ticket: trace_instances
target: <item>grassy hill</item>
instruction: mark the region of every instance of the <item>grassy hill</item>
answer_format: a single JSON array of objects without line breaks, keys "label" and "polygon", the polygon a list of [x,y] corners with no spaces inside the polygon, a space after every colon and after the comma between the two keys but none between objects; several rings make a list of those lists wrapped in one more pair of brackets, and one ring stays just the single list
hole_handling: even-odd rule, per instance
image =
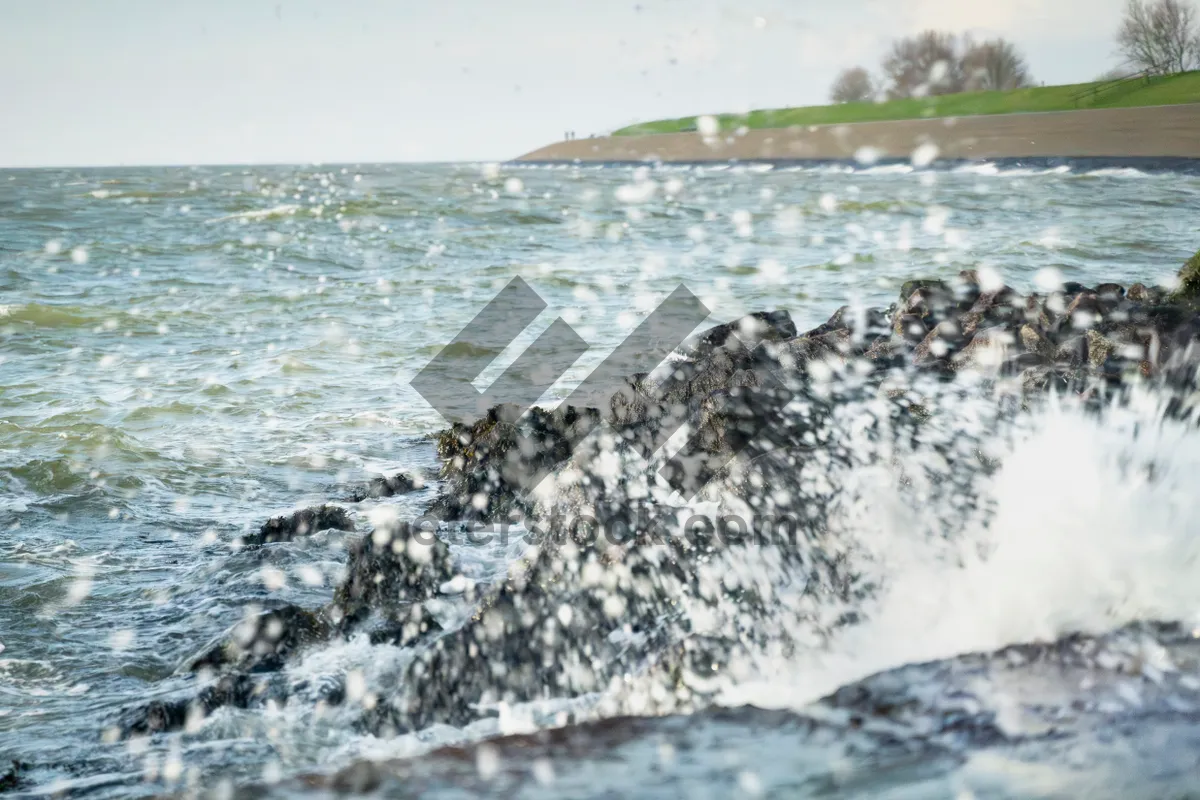
[{"label": "grassy hill", "polygon": [[[1200,102],[1200,70],[1167,76],[1059,86],[1040,87],[1003,92],[975,92],[874,103],[856,103],[753,111],[743,115],[726,114],[718,115],[722,130],[733,130],[739,127],[768,128],[938,117],[951,117],[1100,108],[1150,106]],[[616,131],[613,135],[633,135],[682,132],[696,129],[696,116],[636,124]]]}]

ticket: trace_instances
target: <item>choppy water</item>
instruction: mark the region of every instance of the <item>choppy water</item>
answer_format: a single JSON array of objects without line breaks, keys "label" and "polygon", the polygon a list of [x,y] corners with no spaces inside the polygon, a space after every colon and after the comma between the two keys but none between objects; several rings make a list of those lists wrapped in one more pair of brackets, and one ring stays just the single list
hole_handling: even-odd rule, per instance
[{"label": "choppy water", "polygon": [[[1168,282],[1199,241],[1200,176],[1131,170],[956,168],[668,169],[357,165],[353,166],[0,171],[0,717],[0,755],[31,763],[40,786],[119,793],[282,777],[345,764],[361,753],[400,754],[494,731],[438,732],[389,743],[361,737],[336,717],[322,721],[296,709],[219,713],[199,732],[131,744],[102,741],[118,711],[172,685],[179,664],[241,618],[247,605],[280,598],[313,608],[327,601],[345,554],[321,541],[289,546],[265,574],[261,560],[230,552],[232,542],[276,511],[345,496],[347,487],[377,472],[435,466],[425,435],[442,423],[406,383],[513,275],[522,275],[551,306],[507,356],[561,314],[594,348],[553,391],[561,395],[681,282],[702,297],[718,323],[761,308],[787,308],[802,330],[818,324],[847,299],[886,306],[902,280],[988,264],[1016,288],[1030,288],[1040,270],[1055,268],[1069,281]],[[1104,582],[1157,580],[1162,574],[1117,569],[1136,558],[1127,541],[1146,502],[1177,502],[1155,530],[1196,523],[1194,502],[1175,494],[1119,493],[1115,482],[1103,512],[1072,528],[1046,494],[1036,504],[1062,536],[1021,542],[1012,561],[949,578],[898,559],[896,570],[913,570],[871,641],[858,641],[832,666],[790,662],[732,692],[730,702],[794,695],[797,705],[871,671],[1063,633],[1036,613],[1002,625],[1021,580],[1033,580],[1029,604],[1087,627],[1118,603]],[[296,669],[309,675],[379,669],[404,655],[353,643],[312,655]],[[1088,529],[1097,531],[1081,578],[1099,588],[1060,610],[1072,552]],[[954,604],[926,644],[898,640],[907,602],[930,612]],[[1196,448],[1195,435],[1181,431],[1158,446],[1184,466]],[[1016,532],[1024,499],[1039,483],[1004,488]],[[494,571],[511,552],[469,553],[478,574]],[[1119,449],[1119,440],[1068,461],[1077,471]],[[1163,614],[1174,613],[1196,597],[1171,584]],[[1105,474],[1063,490],[1086,494],[1113,476]],[[406,512],[429,500],[429,491],[397,500]],[[951,588],[921,602],[919,588],[940,581]],[[1024,564],[1051,564],[1031,577]],[[1137,605],[1118,622],[1141,619]]]}]

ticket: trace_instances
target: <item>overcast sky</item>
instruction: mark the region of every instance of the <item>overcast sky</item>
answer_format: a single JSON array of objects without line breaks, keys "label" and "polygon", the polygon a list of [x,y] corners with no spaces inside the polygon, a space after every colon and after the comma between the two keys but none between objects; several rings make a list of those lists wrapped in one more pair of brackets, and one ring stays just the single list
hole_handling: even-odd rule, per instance
[{"label": "overcast sky", "polygon": [[1050,84],[1091,80],[1116,63],[1112,40],[1123,0],[545,0],[36,0],[0,0],[0,166],[507,159],[559,138],[567,128],[584,135],[655,117],[822,103],[838,69],[859,63],[874,67],[890,39],[929,27],[1007,36],[1025,51],[1036,79]]}]

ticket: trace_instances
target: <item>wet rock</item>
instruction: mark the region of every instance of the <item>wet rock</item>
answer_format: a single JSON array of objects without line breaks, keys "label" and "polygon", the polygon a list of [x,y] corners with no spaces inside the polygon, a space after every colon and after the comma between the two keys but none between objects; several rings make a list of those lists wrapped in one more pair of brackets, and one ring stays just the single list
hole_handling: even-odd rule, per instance
[{"label": "wet rock", "polygon": [[1081,334],[1066,339],[1055,351],[1051,360],[1072,367],[1079,367],[1088,363],[1088,336]]},{"label": "wet rock", "polygon": [[716,326],[704,332],[694,342],[684,346],[684,350],[691,350],[698,356],[704,356],[718,349],[735,350],[752,350],[762,342],[779,341],[792,338],[797,335],[797,329],[788,312],[784,310],[767,312],[755,312],[732,322]]},{"label": "wet rock", "polygon": [[651,382],[648,373],[638,373],[625,379],[622,386],[609,398],[609,422],[618,426],[637,424],[646,420],[651,407],[660,401],[656,394],[656,386]]},{"label": "wet rock", "polygon": [[358,488],[351,494],[351,502],[361,502],[368,499],[379,499],[406,494],[423,489],[426,485],[424,477],[418,474],[406,473],[398,473],[390,476],[382,475],[372,478],[365,487]]},{"label": "wet rock", "polygon": [[[902,290],[901,300],[896,312],[896,317],[909,315],[918,317],[926,321],[927,325],[932,326],[950,317],[958,306],[958,300],[953,291],[947,284],[941,281],[929,281],[927,282],[908,282]],[[919,283],[909,294],[904,293],[910,283]]]},{"label": "wet rock", "polygon": [[28,765],[23,762],[16,760],[12,760],[9,767],[0,773],[0,792],[4,792],[15,791],[22,788],[25,782],[22,776],[24,772],[28,769]]},{"label": "wet rock", "polygon": [[1183,265],[1178,274],[1178,285],[1170,298],[1175,301],[1190,301],[1194,302],[1200,300],[1200,250]]},{"label": "wet rock", "polygon": [[946,359],[972,341],[958,321],[944,320],[931,330],[914,351],[913,364],[928,366]]},{"label": "wet rock", "polygon": [[1134,302],[1151,305],[1156,305],[1162,302],[1165,298],[1165,294],[1161,289],[1148,287],[1139,282],[1134,284],[1129,287],[1126,293],[1126,299]]},{"label": "wet rock", "polygon": [[1099,296],[1091,292],[1082,292],[1074,296],[1064,312],[1063,323],[1069,330],[1079,331],[1091,328],[1104,319],[1106,309]]},{"label": "wet rock", "polygon": [[[946,298],[948,300],[954,296],[952,287],[945,281],[938,279],[911,279],[902,284],[899,295],[899,305],[896,313],[914,313],[914,303],[920,303],[924,304],[932,297]],[[919,292],[919,297],[913,298]]]},{"label": "wet rock", "polygon": [[896,334],[908,342],[915,345],[923,341],[929,332],[929,328],[925,321],[922,317],[912,314],[906,314],[896,317]]},{"label": "wet rock", "polygon": [[998,372],[1009,356],[1015,342],[1014,338],[1003,326],[977,332],[964,347],[953,355],[950,360],[951,367],[956,371],[973,370],[988,373]]},{"label": "wet rock", "polygon": [[[766,348],[766,353],[777,362],[776,369],[791,372],[804,372],[809,363],[815,360],[828,360],[843,361],[850,349],[851,335],[849,330],[843,329],[816,336],[797,337]],[[739,386],[763,386],[765,381],[761,380],[747,381],[737,384],[718,387],[717,391],[722,391]]]},{"label": "wet rock", "polygon": [[834,331],[850,329],[851,306],[845,305],[837,309],[827,322],[801,335],[806,338],[817,336]]},{"label": "wet rock", "polygon": [[189,664],[190,671],[213,670],[227,671],[232,669],[250,673],[275,671],[281,668],[287,658],[309,645],[327,638],[331,628],[329,621],[319,614],[291,605],[280,608],[250,614],[217,644]]},{"label": "wet rock", "polygon": [[442,625],[423,603],[417,603],[410,606],[405,610],[384,615],[361,606],[354,616],[345,618],[341,627],[344,632],[365,632],[371,644],[388,644],[400,647],[410,647],[443,631]]},{"label": "wet rock", "polygon": [[1039,331],[1027,323],[1019,329],[1018,335],[1022,346],[1027,353],[1034,353],[1040,355],[1049,360],[1054,360],[1057,351],[1053,344]]},{"label": "wet rock", "polygon": [[1064,393],[1070,390],[1073,384],[1073,377],[1062,368],[1054,365],[1048,366],[1033,366],[1022,371],[1018,377],[1020,388],[1025,395],[1040,394],[1052,391]]},{"label": "wet rock", "polygon": [[602,423],[601,411],[591,408],[561,407],[549,412],[538,407],[526,411],[511,404],[491,408],[481,419],[469,424],[457,423],[437,436],[436,444],[446,485],[429,510],[427,515],[443,520],[501,520],[510,515],[524,516],[530,510],[526,494],[556,466],[567,460],[574,445]]},{"label": "wet rock", "polygon": [[1117,351],[1117,345],[1095,330],[1088,330],[1085,335],[1087,340],[1088,363],[1095,368],[1101,368]]},{"label": "wet rock", "polygon": [[389,616],[406,616],[412,605],[436,597],[440,587],[454,577],[453,559],[448,547],[428,525],[417,526],[407,522],[397,522],[379,525],[372,534],[350,545],[346,578],[334,592],[334,605],[340,618],[360,618],[365,610],[374,610]]},{"label": "wet rock", "polygon": [[223,707],[246,708],[255,703],[261,703],[269,699],[280,700],[286,699],[286,690],[278,683],[265,678],[256,679],[241,673],[231,673],[220,677],[193,697],[178,696],[153,701],[125,712],[118,719],[117,726],[124,738],[180,730],[199,723],[216,709]]},{"label": "wet rock", "polygon": [[258,532],[246,538],[245,545],[252,547],[273,543],[286,542],[324,530],[334,529],[351,532],[354,528],[353,519],[343,507],[329,505],[323,505],[296,511],[292,514],[275,517],[264,523]]}]

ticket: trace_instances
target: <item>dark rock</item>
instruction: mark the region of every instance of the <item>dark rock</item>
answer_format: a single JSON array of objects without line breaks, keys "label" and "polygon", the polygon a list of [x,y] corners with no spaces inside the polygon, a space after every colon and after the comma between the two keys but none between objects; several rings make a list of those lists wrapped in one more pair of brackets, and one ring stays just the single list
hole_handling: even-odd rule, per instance
[{"label": "dark rock", "polygon": [[795,337],[798,333],[795,324],[787,311],[779,310],[768,312],[755,312],[732,322],[716,326],[701,334],[690,347],[686,344],[684,349],[690,349],[700,357],[718,349],[737,350],[752,350],[761,342],[779,341]]},{"label": "dark rock", "polygon": [[945,360],[973,340],[964,331],[962,325],[958,322],[950,320],[944,320],[932,329],[917,347],[914,352],[913,363],[919,365],[929,365]]},{"label": "dark rock", "polygon": [[1154,305],[1161,303],[1165,298],[1165,294],[1161,289],[1148,287],[1139,282],[1134,284],[1129,287],[1126,293],[1126,299],[1139,303]]},{"label": "dark rock", "polygon": [[0,772],[0,793],[4,792],[15,791],[22,788],[25,782],[22,774],[28,769],[28,765],[18,760],[12,760],[10,766],[2,772]]},{"label": "dark rock", "polygon": [[1200,250],[1181,267],[1178,276],[1178,285],[1170,298],[1175,301],[1195,301],[1200,300]]},{"label": "dark rock", "polygon": [[1106,311],[1105,305],[1096,293],[1088,292],[1082,292],[1074,296],[1063,315],[1064,324],[1073,330],[1080,331],[1092,328],[1103,319]]},{"label": "dark rock", "polygon": [[851,308],[847,304],[837,309],[827,322],[803,334],[804,337],[808,337],[819,336],[823,334],[849,328],[850,323],[848,319],[851,315]]},{"label": "dark rock", "polygon": [[374,477],[366,486],[355,490],[351,497],[351,502],[361,502],[368,499],[380,499],[410,493],[425,488],[425,481],[422,475],[405,473],[398,473],[390,476],[382,475]]},{"label": "dark rock", "polygon": [[253,703],[270,699],[281,700],[286,698],[286,691],[279,684],[263,679],[253,679],[242,673],[232,673],[220,677],[193,697],[175,697],[153,701],[125,712],[118,720],[117,727],[125,738],[136,735],[144,735],[183,729],[192,721],[199,722],[219,707],[247,708]]},{"label": "dark rock", "polygon": [[560,407],[550,412],[536,407],[526,411],[513,405],[494,406],[480,419],[470,424],[457,423],[437,436],[437,454],[443,462],[442,476],[447,481],[442,493],[434,502],[427,514],[442,520],[500,520],[509,515],[525,516],[530,509],[526,494],[555,467],[568,459],[574,445],[603,422],[601,412],[593,408]]},{"label": "dark rock", "polygon": [[425,523],[420,528],[405,521],[380,526],[370,535],[351,544],[346,578],[334,592],[334,603],[341,618],[358,618],[364,608],[379,611],[388,616],[406,616],[410,606],[437,596],[440,586],[454,578],[453,560],[448,547]]},{"label": "dark rock", "polygon": [[1050,341],[1041,332],[1027,323],[1019,329],[1018,336],[1024,350],[1028,353],[1036,353],[1048,359],[1054,359],[1057,350]]},{"label": "dark rock", "polygon": [[246,546],[260,546],[265,544],[292,541],[296,538],[329,529],[352,531],[354,527],[353,520],[345,509],[338,506],[323,505],[297,511],[289,515],[278,516],[267,521],[255,535],[247,537]]},{"label": "dark rock", "polygon": [[249,617],[240,623],[220,642],[189,664],[191,671],[234,669],[249,673],[274,671],[280,669],[286,659],[302,648],[327,637],[331,629],[329,622],[321,615],[291,605],[271,610]]},{"label": "dark rock", "polygon": [[954,294],[952,288],[947,282],[937,279],[913,279],[904,282],[901,287],[899,297],[899,304],[896,313],[913,313],[910,306],[914,294],[920,290],[924,290],[920,297],[922,301],[930,297],[941,297],[952,298]]},{"label": "dark rock", "polygon": [[922,317],[912,314],[905,314],[897,317],[896,328],[896,334],[912,344],[919,344],[929,334],[929,328]]},{"label": "dark rock", "polygon": [[1079,367],[1088,363],[1088,339],[1086,335],[1081,334],[1072,337],[1063,342],[1054,353],[1052,360],[1073,367]]}]

